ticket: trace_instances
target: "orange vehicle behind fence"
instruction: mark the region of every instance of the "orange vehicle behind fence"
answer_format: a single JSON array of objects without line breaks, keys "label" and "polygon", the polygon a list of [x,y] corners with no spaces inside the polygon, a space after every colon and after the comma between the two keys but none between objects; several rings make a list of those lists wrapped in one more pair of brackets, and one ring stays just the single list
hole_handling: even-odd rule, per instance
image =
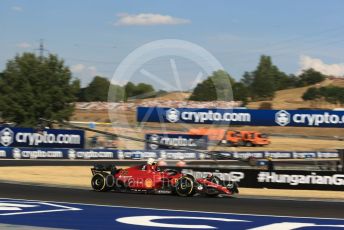
[{"label": "orange vehicle behind fence", "polygon": [[261,132],[247,131],[240,131],[242,139],[243,145],[248,147],[255,146],[261,146],[268,145],[271,143],[269,139],[267,134],[259,133]]},{"label": "orange vehicle behind fence", "polygon": [[262,133],[251,131],[233,131],[222,129],[215,129],[200,128],[196,129],[190,129],[188,133],[188,134],[193,135],[207,135],[210,143],[214,143],[219,144],[230,146],[245,146],[249,147],[256,146],[261,146],[270,144],[270,141],[267,135]]},{"label": "orange vehicle behind fence", "polygon": [[242,145],[242,142],[240,133],[235,131],[230,131],[222,129],[214,129],[200,128],[198,129],[190,129],[189,132],[190,135],[207,135],[208,137],[209,142],[215,143],[219,143],[223,145],[233,146],[237,146]]}]

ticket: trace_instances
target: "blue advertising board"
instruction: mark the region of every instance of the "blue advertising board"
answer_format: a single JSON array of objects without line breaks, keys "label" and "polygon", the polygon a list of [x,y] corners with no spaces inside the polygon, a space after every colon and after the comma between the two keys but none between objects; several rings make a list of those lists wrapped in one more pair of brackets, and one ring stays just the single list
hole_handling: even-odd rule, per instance
[{"label": "blue advertising board", "polygon": [[203,135],[197,135],[177,134],[173,134],[155,133],[145,134],[145,140],[150,142],[149,143],[145,142],[145,148],[146,150],[167,149],[171,149],[171,146],[178,147],[182,147],[189,149],[207,149],[208,145],[208,137]]},{"label": "blue advertising board", "polygon": [[276,159],[295,159],[318,158],[328,159],[333,158],[339,158],[339,152],[329,151],[315,151],[311,152],[301,151],[243,151],[235,152],[213,151],[208,155],[203,152],[195,150],[186,151],[182,150],[127,150],[105,149],[90,149],[68,148],[70,149],[62,148],[42,148],[0,147],[0,159],[53,159],[88,160],[103,159],[132,160],[130,159],[139,160],[144,160],[150,158],[158,159],[159,158],[167,160],[178,160],[182,159],[187,160],[196,160],[211,159],[211,155],[215,154],[219,160],[223,159],[240,158],[245,159],[250,157],[254,157],[258,159],[262,159],[269,157]]},{"label": "blue advertising board", "polygon": [[243,125],[254,126],[280,126],[303,127],[321,127],[344,128],[344,111],[322,110],[264,110],[242,109],[204,109],[182,108],[171,108],[149,107],[137,107],[137,122],[155,122],[178,123],[203,124]]},{"label": "blue advertising board", "polygon": [[84,131],[80,130],[74,130],[52,129],[45,129],[39,132],[38,133],[36,129],[28,128],[8,127],[0,127],[0,146],[9,147],[36,147],[59,148],[84,148]]}]

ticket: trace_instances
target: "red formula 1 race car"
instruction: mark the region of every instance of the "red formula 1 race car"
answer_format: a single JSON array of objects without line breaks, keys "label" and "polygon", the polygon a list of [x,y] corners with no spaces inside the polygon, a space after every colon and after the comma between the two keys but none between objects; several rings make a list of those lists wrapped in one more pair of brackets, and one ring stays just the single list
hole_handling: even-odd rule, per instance
[{"label": "red formula 1 race car", "polygon": [[203,194],[209,196],[230,196],[238,192],[238,188],[236,182],[224,182],[217,177],[212,175],[210,175],[204,178],[195,178],[191,175],[187,174],[183,174],[175,170],[167,169],[162,171],[153,163],[147,163],[147,164],[135,166],[123,169],[118,169],[112,165],[107,166],[101,165],[96,165],[91,169],[93,176],[91,182],[92,188],[96,191],[102,192],[114,190],[121,192],[138,192],[158,194],[172,194],[185,197],[197,194]]}]

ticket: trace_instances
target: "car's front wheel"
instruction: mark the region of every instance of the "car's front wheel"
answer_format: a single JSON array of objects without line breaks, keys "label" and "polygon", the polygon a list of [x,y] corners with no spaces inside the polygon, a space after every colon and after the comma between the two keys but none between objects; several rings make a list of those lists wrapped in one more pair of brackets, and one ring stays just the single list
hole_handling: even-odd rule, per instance
[{"label": "car's front wheel", "polygon": [[231,194],[239,193],[238,184],[235,182],[230,182],[225,186],[233,193]]}]

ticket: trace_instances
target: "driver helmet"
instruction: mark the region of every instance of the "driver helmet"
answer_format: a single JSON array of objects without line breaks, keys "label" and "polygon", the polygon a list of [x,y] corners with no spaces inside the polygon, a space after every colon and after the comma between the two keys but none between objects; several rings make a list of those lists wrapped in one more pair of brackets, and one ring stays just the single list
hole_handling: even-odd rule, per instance
[{"label": "driver helmet", "polygon": [[208,173],[206,177],[209,178],[210,178],[214,175],[212,173]]},{"label": "driver helmet", "polygon": [[147,165],[151,165],[155,164],[155,159],[151,158],[150,157],[147,161]]}]

